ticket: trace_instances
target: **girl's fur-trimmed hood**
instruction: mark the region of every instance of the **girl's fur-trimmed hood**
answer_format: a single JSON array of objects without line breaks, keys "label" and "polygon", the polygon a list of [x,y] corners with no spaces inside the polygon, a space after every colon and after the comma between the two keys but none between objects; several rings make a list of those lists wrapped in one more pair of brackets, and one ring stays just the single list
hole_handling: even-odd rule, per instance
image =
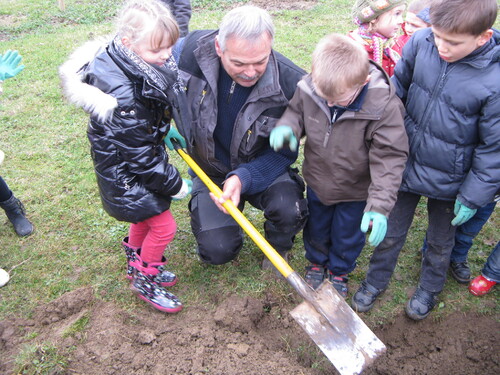
[{"label": "girl's fur-trimmed hood", "polygon": [[64,94],[69,102],[78,106],[91,115],[96,116],[100,122],[109,119],[112,115],[114,110],[118,105],[117,99],[110,95],[105,93],[99,89],[82,81],[82,68],[93,60],[96,56],[107,44],[107,39],[97,39],[99,40],[90,41],[78,48],[72,53],[67,61],[60,66],[59,73]]}]

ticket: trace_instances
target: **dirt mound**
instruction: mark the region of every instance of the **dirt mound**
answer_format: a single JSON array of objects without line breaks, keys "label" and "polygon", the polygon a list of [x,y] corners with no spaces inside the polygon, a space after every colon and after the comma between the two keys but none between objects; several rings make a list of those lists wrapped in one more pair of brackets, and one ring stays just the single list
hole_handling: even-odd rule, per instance
[{"label": "dirt mound", "polygon": [[[32,320],[12,319],[0,322],[0,374],[12,374],[15,368],[14,361],[26,343],[51,344],[68,359],[69,365],[58,373],[97,374],[172,374],[185,375],[219,374],[232,375],[293,374],[316,375],[337,373],[287,312],[293,307],[233,295],[223,301],[215,308],[191,306],[179,314],[168,315],[146,307],[134,312],[125,311],[112,304],[95,299],[90,287],[68,293],[56,300],[37,309]],[[439,323],[430,318],[417,324],[402,316],[392,323],[373,330],[388,347],[388,351],[365,374],[483,374],[500,374],[498,342],[499,323],[492,317],[480,316],[451,315]]]}]

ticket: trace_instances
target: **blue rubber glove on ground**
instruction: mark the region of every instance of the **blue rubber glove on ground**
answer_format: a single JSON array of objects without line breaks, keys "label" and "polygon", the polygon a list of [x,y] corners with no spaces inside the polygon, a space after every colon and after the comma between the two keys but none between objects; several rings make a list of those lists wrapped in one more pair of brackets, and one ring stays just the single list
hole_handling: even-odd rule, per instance
[{"label": "blue rubber glove on ground", "polygon": [[182,148],[186,148],[186,142],[183,136],[180,134],[176,128],[171,126],[169,131],[166,136],[165,135],[164,141],[169,150],[174,150],[174,146],[172,142],[172,140],[176,140]]},{"label": "blue rubber glove on ground", "polygon": [[370,226],[370,222],[372,222],[371,232],[368,240],[371,246],[377,246],[381,243],[385,236],[387,231],[387,220],[386,216],[376,212],[369,211],[364,213],[362,219],[360,228],[362,232],[366,233]]},{"label": "blue rubber glove on ground", "polygon": [[24,69],[24,65],[18,65],[22,58],[17,51],[8,50],[4,55],[0,55],[0,81],[3,81],[16,75]]},{"label": "blue rubber glove on ground", "polygon": [[177,201],[182,199],[191,194],[192,188],[192,181],[187,179],[182,178],[183,183],[182,186],[179,192],[176,194],[172,196],[172,200]]},{"label": "blue rubber glove on ground", "polygon": [[473,209],[469,208],[464,205],[457,199],[456,199],[454,207],[454,214],[456,215],[454,219],[452,220],[451,224],[454,226],[458,226],[463,224],[473,217],[478,209]]},{"label": "blue rubber glove on ground", "polygon": [[287,142],[289,147],[291,151],[297,151],[298,142],[295,136],[291,127],[284,125],[280,125],[272,130],[270,134],[270,139],[269,137],[270,145],[274,151],[278,151],[283,148],[284,144]]}]

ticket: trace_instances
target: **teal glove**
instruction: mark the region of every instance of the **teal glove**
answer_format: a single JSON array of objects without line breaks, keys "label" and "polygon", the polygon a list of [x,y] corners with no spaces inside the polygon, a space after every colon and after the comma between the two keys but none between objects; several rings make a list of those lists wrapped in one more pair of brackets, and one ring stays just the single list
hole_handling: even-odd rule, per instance
[{"label": "teal glove", "polygon": [[184,138],[178,131],[176,128],[171,126],[170,129],[165,138],[164,141],[169,150],[174,150],[174,146],[172,142],[172,140],[176,140],[180,145],[182,148],[186,148],[186,142]]},{"label": "teal glove", "polygon": [[182,186],[179,192],[176,194],[172,196],[172,200],[177,201],[182,199],[191,194],[192,188],[192,181],[187,179],[182,178],[183,183]]},{"label": "teal glove", "polygon": [[22,58],[17,51],[8,50],[4,55],[0,55],[0,81],[3,81],[16,75],[24,69],[24,65],[18,65]]},{"label": "teal glove", "polygon": [[372,222],[372,226],[371,231],[369,238],[369,243],[373,246],[377,246],[381,243],[385,236],[387,231],[387,218],[382,214],[375,212],[370,211],[364,213],[362,219],[360,228],[362,232],[366,233],[368,231],[370,222]]},{"label": "teal glove", "polygon": [[296,151],[298,144],[297,138],[295,136],[291,127],[284,125],[280,125],[272,130],[270,134],[270,139],[269,137],[270,145],[274,151],[278,151],[283,148],[284,143],[287,142],[291,151]]},{"label": "teal glove", "polygon": [[454,214],[456,215],[454,219],[452,220],[451,224],[454,226],[458,226],[463,224],[473,217],[478,209],[473,209],[469,208],[464,205],[457,199],[456,199],[454,207]]}]

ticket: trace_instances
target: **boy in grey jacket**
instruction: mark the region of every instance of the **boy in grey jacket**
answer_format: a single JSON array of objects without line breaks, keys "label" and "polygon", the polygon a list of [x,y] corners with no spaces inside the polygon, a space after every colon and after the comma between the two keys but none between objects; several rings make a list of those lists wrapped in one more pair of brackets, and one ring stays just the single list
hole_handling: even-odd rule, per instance
[{"label": "boy in grey jacket", "polygon": [[418,30],[403,48],[403,58],[397,64],[393,81],[406,109],[405,125],[410,143],[410,152],[397,201],[389,219],[387,237],[373,252],[366,279],[353,297],[353,307],[359,311],[370,311],[378,295],[387,287],[414,216],[415,209],[422,196],[427,197],[428,224],[427,235],[428,248],[423,256],[419,284],[406,306],[406,314],[415,321],[426,318],[437,303],[437,295],[443,290],[455,237],[455,228],[473,217],[477,209],[484,206],[492,200],[497,190],[500,177],[500,34],[492,28],[497,16],[497,0],[448,0],[433,2],[430,11],[431,29]]},{"label": "boy in grey jacket", "polygon": [[305,279],[314,289],[327,277],[343,297],[347,296],[348,274],[354,270],[357,259],[365,243],[365,233],[372,221],[372,231],[368,241],[373,245],[378,245],[384,237],[387,218],[395,202],[408,151],[408,142],[403,123],[404,110],[386,73],[377,65],[369,61],[366,50],[348,37],[337,34],[331,34],[320,41],[313,54],[312,72],[298,83],[298,87],[287,109],[271,133],[270,144],[276,150],[281,149],[286,140],[292,150],[297,148],[297,139],[307,136],[304,148],[303,174],[307,184],[307,197],[310,216],[304,230],[304,244],[307,258],[312,264],[306,268]]}]

